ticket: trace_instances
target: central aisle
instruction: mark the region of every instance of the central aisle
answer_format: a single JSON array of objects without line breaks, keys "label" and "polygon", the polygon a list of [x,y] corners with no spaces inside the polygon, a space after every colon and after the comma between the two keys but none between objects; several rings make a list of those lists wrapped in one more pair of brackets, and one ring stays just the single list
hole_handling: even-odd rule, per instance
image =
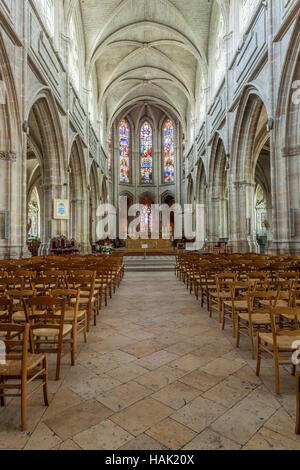
[{"label": "central aisle", "polygon": [[118,292],[104,309],[96,327],[92,329],[86,346],[81,342],[75,368],[69,367],[69,358],[64,358],[63,381],[53,382],[54,373],[53,360],[50,369],[51,405],[47,411],[41,407],[40,397],[34,400],[28,412],[30,435],[15,430],[19,423],[19,402],[13,403],[0,412],[0,445],[3,449],[8,443],[15,448],[42,449],[48,448],[67,449],[182,449],[300,448],[300,441],[294,434],[295,399],[294,379],[282,369],[282,397],[274,397],[273,369],[262,368],[262,381],[254,375],[255,362],[250,361],[248,342],[243,342],[238,352],[234,346],[229,328],[224,334],[214,319],[209,319],[207,313],[171,272],[161,273],[127,273]]}]

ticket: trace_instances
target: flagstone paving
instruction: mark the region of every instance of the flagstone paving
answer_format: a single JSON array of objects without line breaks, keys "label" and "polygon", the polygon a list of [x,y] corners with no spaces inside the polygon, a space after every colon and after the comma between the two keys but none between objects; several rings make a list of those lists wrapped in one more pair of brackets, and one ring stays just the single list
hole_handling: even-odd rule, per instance
[{"label": "flagstone paving", "polygon": [[55,359],[50,356],[50,393],[51,403],[48,409],[44,407],[41,394],[36,394],[30,402],[28,409],[28,432],[20,432],[20,400],[10,400],[7,406],[0,409],[0,449],[43,449],[64,450],[97,449],[127,450],[268,449],[300,449],[300,437],[294,434],[296,405],[295,394],[295,381],[288,368],[281,368],[282,396],[274,395],[274,374],[272,368],[263,364],[260,379],[255,376],[255,361],[250,360],[250,348],[246,338],[242,339],[240,349],[236,349],[229,327],[223,333],[215,318],[209,319],[207,311],[171,272],[160,272],[139,273],[126,273],[120,288],[107,307],[102,310],[96,327],[92,328],[86,345],[80,336],[76,365],[71,368],[68,356],[63,359],[61,381],[55,382]]}]

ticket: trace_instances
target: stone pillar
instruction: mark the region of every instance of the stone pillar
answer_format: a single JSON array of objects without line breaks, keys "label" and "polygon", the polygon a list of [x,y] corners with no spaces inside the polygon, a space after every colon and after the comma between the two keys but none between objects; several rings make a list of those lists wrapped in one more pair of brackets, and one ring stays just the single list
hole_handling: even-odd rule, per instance
[{"label": "stone pillar", "polygon": [[45,255],[49,254],[49,251],[51,238],[61,235],[69,236],[69,220],[60,220],[54,219],[54,215],[53,210],[54,199],[67,199],[66,194],[66,187],[62,185],[50,184],[42,184],[43,194],[43,208],[41,212],[41,244],[39,252],[40,255]]},{"label": "stone pillar", "polygon": [[229,205],[230,229],[228,247],[228,252],[239,252],[243,253],[251,251],[257,251],[254,248],[254,236],[253,232],[255,225],[255,212],[254,203],[255,183],[243,181],[239,182],[234,182],[229,189]]},{"label": "stone pillar", "polygon": [[215,197],[209,196],[207,206],[207,245],[210,251],[212,251],[214,247],[219,241],[220,238],[227,238],[228,230],[228,225],[227,206],[228,202],[226,197]]},{"label": "stone pillar", "polygon": [[26,243],[26,235],[27,225],[24,230],[24,220],[25,222],[23,203],[23,191],[24,187],[22,183],[23,174],[21,160],[21,155],[17,155],[12,152],[6,152],[2,151],[0,154],[0,172],[2,179],[0,189],[0,258],[20,258],[30,256]]},{"label": "stone pillar", "polygon": [[273,254],[284,253],[300,254],[300,164],[300,160],[299,156],[293,156],[285,157],[280,154],[276,160],[274,171],[274,182],[272,186],[273,214],[273,238],[268,245],[268,252]]},{"label": "stone pillar", "polygon": [[89,213],[88,200],[87,198],[83,199],[75,199],[71,201],[72,206],[73,210],[73,214],[74,220],[72,220],[71,235],[77,242],[80,246],[80,250],[81,254],[86,254],[91,252],[91,249],[89,241],[89,233],[88,229],[89,225],[88,216]]}]

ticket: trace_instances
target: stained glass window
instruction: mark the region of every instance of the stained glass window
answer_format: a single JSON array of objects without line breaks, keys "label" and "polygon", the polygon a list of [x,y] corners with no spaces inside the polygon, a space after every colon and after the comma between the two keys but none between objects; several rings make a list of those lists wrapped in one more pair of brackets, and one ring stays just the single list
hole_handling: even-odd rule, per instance
[{"label": "stained glass window", "polygon": [[152,156],[153,146],[153,134],[151,125],[147,121],[142,126],[140,135],[141,147],[141,184],[151,184],[153,181],[153,160]]},{"label": "stained glass window", "polygon": [[110,181],[112,178],[112,134],[110,130],[109,134],[108,147],[108,175]]},{"label": "stained glass window", "polygon": [[164,183],[171,183],[175,181],[174,172],[175,166],[174,143],[174,126],[172,120],[166,120],[163,130],[163,147],[164,169]]},{"label": "stained glass window", "polygon": [[123,120],[120,124],[120,182],[125,183],[130,183],[130,155],[129,157],[130,149],[129,151],[130,141],[129,143],[130,135],[129,126],[127,121]]}]

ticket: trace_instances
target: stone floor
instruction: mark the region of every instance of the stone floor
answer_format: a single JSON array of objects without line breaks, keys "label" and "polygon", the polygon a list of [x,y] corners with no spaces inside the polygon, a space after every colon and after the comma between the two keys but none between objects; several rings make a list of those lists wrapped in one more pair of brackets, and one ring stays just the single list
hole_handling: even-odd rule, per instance
[{"label": "stone floor", "polygon": [[97,326],[90,332],[88,345],[80,344],[75,368],[69,366],[69,357],[65,358],[60,382],[53,380],[55,373],[54,362],[51,358],[50,375],[51,406],[46,410],[40,394],[33,397],[28,410],[28,432],[20,432],[20,401],[16,398],[0,411],[0,449],[97,449],[152,450],[173,449],[300,449],[300,438],[294,434],[295,420],[295,380],[286,368],[281,368],[282,396],[275,396],[273,369],[263,365],[261,379],[254,375],[255,362],[250,360],[249,348],[246,337],[238,351],[234,346],[229,328],[223,333],[215,319],[209,319],[207,313],[176,278],[173,273],[127,273],[118,292],[103,311]]}]

